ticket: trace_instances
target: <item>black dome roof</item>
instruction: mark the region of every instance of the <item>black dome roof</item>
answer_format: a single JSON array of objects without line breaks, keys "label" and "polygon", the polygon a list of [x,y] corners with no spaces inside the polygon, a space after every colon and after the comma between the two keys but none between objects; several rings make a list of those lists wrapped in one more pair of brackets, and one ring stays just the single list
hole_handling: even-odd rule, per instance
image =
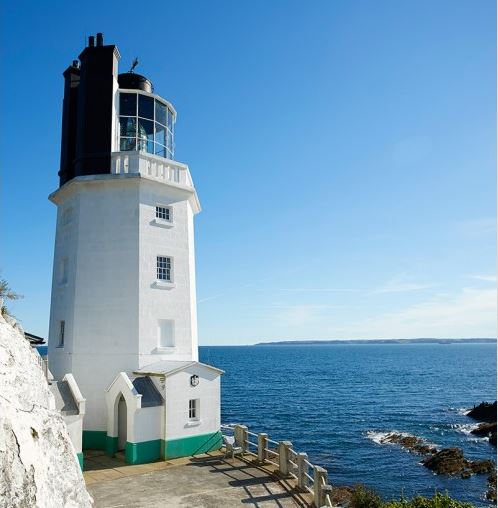
[{"label": "black dome roof", "polygon": [[126,89],[135,89],[142,90],[149,93],[153,93],[153,86],[150,80],[143,76],[135,73],[128,72],[126,73],[122,73],[118,75],[119,88]]}]

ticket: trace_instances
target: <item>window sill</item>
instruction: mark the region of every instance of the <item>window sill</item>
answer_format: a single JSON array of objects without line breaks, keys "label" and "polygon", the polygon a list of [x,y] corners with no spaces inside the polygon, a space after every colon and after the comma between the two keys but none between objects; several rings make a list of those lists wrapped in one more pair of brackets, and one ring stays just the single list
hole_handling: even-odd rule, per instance
[{"label": "window sill", "polygon": [[185,425],[185,427],[193,427],[198,426],[202,423],[201,420],[191,420],[193,421],[188,421]]},{"label": "window sill", "polygon": [[176,348],[173,346],[169,347],[156,347],[153,351],[154,353],[159,354],[169,354],[174,353],[176,352]]},{"label": "window sill", "polygon": [[172,228],[174,225],[175,224],[171,221],[163,219],[157,218],[155,218],[152,222],[151,224],[159,227],[168,228]]},{"label": "window sill", "polygon": [[176,287],[176,284],[172,282],[171,282],[156,280],[152,285],[152,287],[154,287],[158,289],[164,289],[168,290],[172,289]]}]

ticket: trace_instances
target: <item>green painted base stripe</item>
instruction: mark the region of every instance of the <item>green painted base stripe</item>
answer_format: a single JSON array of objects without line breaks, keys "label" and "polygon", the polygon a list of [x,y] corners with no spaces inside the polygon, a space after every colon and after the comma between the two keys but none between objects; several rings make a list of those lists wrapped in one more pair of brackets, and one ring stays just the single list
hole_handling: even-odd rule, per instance
[{"label": "green painted base stripe", "polygon": [[79,452],[78,451],[77,456],[81,470],[83,471],[84,461],[83,453]]},{"label": "green painted base stripe", "polygon": [[106,435],[107,435],[106,431],[95,431],[83,430],[82,443],[82,449],[106,450]]},{"label": "green painted base stripe", "polygon": [[125,451],[125,459],[128,464],[141,464],[155,461],[161,458],[161,439],[136,443],[126,442]]},{"label": "green painted base stripe", "polygon": [[164,442],[162,455],[166,459],[189,456],[216,450],[220,449],[222,445],[222,436],[220,431],[212,433],[170,440]]},{"label": "green painted base stripe", "polygon": [[118,450],[118,437],[112,437],[107,435],[105,439],[105,450],[107,455],[113,457]]}]

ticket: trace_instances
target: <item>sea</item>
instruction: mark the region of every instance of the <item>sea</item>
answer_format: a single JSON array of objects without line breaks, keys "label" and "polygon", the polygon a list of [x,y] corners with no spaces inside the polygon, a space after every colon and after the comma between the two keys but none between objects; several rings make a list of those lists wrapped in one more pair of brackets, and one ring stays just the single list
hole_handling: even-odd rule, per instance
[{"label": "sea", "polygon": [[436,491],[447,492],[454,498],[470,502],[477,506],[490,506],[485,499],[487,475],[477,475],[467,479],[438,476],[420,464],[420,457],[392,444],[379,444],[385,433],[393,431],[415,435],[439,447],[460,447],[470,459],[496,459],[496,450],[486,438],[479,438],[469,432],[477,423],[465,415],[466,411],[481,402],[496,400],[496,343],[452,344],[365,344],[230,346],[206,346],[200,348],[200,360],[226,371],[222,378],[222,424],[240,423],[248,426],[251,432],[266,432],[272,440],[291,440],[296,451],[308,453],[310,462],[327,468],[330,483],[337,486],[363,484],[374,489],[385,499],[409,497],[419,494],[431,497]]}]

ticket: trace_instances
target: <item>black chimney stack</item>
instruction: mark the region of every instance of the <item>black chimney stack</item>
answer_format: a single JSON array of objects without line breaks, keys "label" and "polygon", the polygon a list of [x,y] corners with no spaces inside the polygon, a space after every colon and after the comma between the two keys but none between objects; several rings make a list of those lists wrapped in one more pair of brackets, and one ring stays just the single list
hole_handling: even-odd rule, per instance
[{"label": "black chimney stack", "polygon": [[109,174],[111,170],[111,155],[113,143],[112,126],[115,108],[114,102],[115,98],[114,90],[117,85],[119,52],[115,45],[103,45],[103,33],[98,33],[96,47],[94,36],[89,36],[89,44],[79,56],[80,62],[76,61],[64,72],[65,83],[63,107],[60,180],[60,186],[75,177],[86,175]]}]

